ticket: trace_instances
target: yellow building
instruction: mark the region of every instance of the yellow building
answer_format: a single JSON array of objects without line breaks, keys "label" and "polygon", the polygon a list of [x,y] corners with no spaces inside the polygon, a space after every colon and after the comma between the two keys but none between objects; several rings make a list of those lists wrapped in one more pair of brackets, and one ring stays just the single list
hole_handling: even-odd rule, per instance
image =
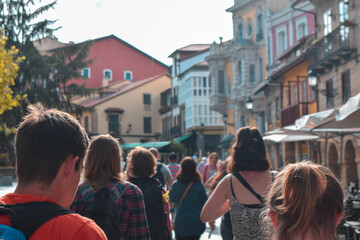
[{"label": "yellow building", "polygon": [[100,94],[88,98],[76,99],[72,102],[93,110],[84,112],[78,119],[89,135],[93,135],[109,133],[120,138],[121,143],[159,141],[162,129],[162,125],[161,116],[159,112],[160,107],[160,93],[171,87],[171,78],[166,74],[135,82],[124,81],[116,85],[110,86]]}]

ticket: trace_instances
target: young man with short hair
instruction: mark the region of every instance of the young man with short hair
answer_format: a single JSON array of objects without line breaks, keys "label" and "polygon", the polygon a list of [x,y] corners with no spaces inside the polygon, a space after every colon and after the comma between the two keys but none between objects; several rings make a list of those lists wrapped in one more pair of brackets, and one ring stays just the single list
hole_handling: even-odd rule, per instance
[{"label": "young man with short hair", "polygon": [[[87,134],[75,118],[68,114],[54,109],[46,110],[42,105],[38,104],[27,107],[30,112],[24,118],[17,131],[15,139],[16,169],[18,184],[14,192],[1,197],[0,203],[5,204],[24,204],[24,212],[29,212],[30,204],[37,203],[46,206],[51,205],[60,208],[68,208],[72,201],[80,179],[80,174],[82,170],[84,158],[88,144]],[[41,239],[60,240],[65,239],[69,240],[74,239],[99,240],[106,239],[104,232],[91,220],[74,213],[68,213],[51,218],[36,229],[29,238],[30,240]],[[10,220],[9,214],[0,214],[0,224],[11,226],[16,224]],[[31,227],[33,218],[39,218],[33,214],[27,221]],[[22,215],[21,211],[18,215]]]},{"label": "young man with short hair", "polygon": [[154,148],[150,148],[149,150],[155,157],[157,161],[157,172],[153,177],[158,179],[162,184],[165,188],[166,185],[167,189],[170,189],[173,179],[171,175],[170,171],[166,165],[160,162],[158,149]]}]

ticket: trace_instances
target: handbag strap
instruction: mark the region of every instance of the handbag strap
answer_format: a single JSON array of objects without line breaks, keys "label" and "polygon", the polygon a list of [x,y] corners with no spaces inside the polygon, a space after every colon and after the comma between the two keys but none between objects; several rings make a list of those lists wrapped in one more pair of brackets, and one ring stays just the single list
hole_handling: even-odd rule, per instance
[{"label": "handbag strap", "polygon": [[184,198],[191,186],[192,186],[193,182],[191,182],[183,194],[177,206],[177,208],[179,208]]}]

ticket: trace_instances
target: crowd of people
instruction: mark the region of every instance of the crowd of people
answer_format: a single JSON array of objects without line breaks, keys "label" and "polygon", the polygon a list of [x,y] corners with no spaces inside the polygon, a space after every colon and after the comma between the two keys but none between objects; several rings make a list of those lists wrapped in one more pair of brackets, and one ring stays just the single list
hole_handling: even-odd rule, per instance
[{"label": "crowd of people", "polygon": [[255,128],[246,127],[238,129],[230,156],[223,162],[217,153],[212,153],[198,160],[189,156],[179,159],[177,153],[170,153],[167,166],[159,161],[159,153],[157,149],[146,149],[138,146],[127,155],[126,169],[122,169],[122,154],[118,140],[109,135],[98,135],[89,142],[86,132],[71,115],[54,109],[48,110],[40,105],[32,105],[16,133],[15,141],[16,169],[18,184],[14,192],[0,197],[0,239],[7,239],[16,235],[21,239],[98,239],[156,239],[198,240],[205,230],[206,223],[213,231],[215,219],[222,217],[220,228],[223,239],[279,240],[292,239],[337,239],[337,227],[344,216],[344,195],[341,185],[333,173],[323,166],[307,161],[287,165],[281,172],[272,171],[265,153],[265,146],[260,132]]}]

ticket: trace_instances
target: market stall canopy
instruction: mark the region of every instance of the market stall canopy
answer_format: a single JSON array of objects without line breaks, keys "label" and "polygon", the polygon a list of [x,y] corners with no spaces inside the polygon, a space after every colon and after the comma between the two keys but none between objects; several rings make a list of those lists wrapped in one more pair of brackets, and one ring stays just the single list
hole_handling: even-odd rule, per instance
[{"label": "market stall canopy", "polygon": [[336,114],[338,113],[338,109],[331,109],[319,112],[318,112],[311,114],[305,115],[295,121],[295,129],[293,130],[302,130],[311,129],[315,128],[315,127],[329,122],[335,119]]},{"label": "market stall canopy", "polygon": [[303,141],[314,140],[319,138],[318,136],[306,134],[303,135],[299,134],[274,134],[263,137],[264,142],[265,141],[271,141],[276,143],[285,142],[290,142]]},{"label": "market stall canopy", "polygon": [[139,146],[141,147],[148,148],[154,147],[155,148],[161,148],[166,146],[170,144],[170,142],[168,141],[161,141],[157,142],[152,142],[134,143],[126,143],[121,145],[121,148],[124,149],[132,149]]},{"label": "market stall canopy", "polygon": [[185,140],[192,136],[192,134],[188,134],[188,135],[181,136],[174,139],[173,142],[176,143],[180,143]]},{"label": "market stall canopy", "polygon": [[348,100],[345,104],[338,108],[338,112],[333,120],[329,122],[318,127],[318,128],[327,129],[333,129],[331,128],[339,129],[343,129],[360,128],[360,93],[358,93],[358,94],[348,99]]}]

